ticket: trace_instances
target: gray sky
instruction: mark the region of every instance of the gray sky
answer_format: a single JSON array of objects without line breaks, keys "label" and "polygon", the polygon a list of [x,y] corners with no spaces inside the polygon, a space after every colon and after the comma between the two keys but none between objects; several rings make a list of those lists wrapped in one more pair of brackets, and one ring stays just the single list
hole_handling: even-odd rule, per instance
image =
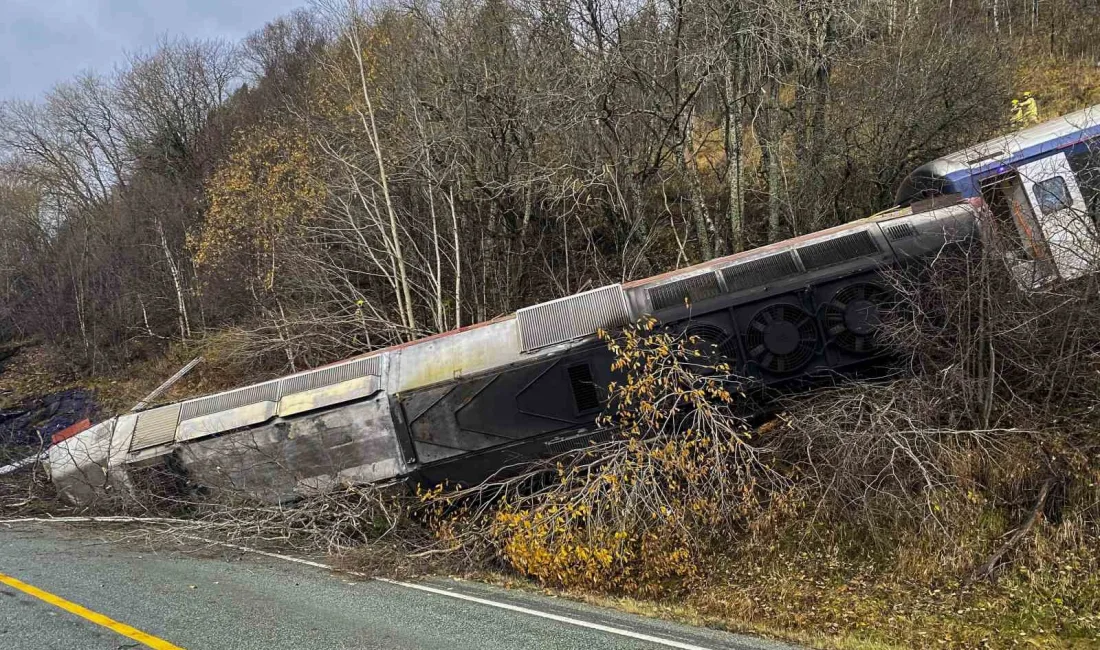
[{"label": "gray sky", "polygon": [[0,99],[36,99],[59,81],[67,80],[83,70],[106,72],[125,59],[125,53],[153,47],[161,37],[225,38],[234,42],[276,17],[307,4],[308,0],[0,0]]}]

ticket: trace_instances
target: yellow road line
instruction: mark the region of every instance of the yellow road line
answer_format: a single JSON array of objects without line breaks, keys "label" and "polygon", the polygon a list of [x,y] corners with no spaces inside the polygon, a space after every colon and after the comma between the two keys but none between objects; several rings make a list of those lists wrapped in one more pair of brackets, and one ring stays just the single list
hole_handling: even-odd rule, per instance
[{"label": "yellow road line", "polygon": [[0,573],[0,582],[94,623],[112,630],[118,634],[139,642],[155,650],[184,650],[177,646],[128,625],[116,621],[110,618],[16,579]]}]

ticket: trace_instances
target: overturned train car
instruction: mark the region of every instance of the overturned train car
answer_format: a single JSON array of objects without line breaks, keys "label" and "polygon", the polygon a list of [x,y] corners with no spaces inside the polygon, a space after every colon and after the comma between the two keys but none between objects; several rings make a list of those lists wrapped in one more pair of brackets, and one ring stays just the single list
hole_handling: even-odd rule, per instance
[{"label": "overturned train car", "polygon": [[267,382],[113,418],[49,448],[49,465],[54,486],[70,501],[85,505],[110,492],[123,493],[153,476],[178,482],[173,488],[229,489],[267,500],[289,499],[340,482],[378,482],[410,478],[425,482],[477,482],[505,467],[582,446],[601,434],[595,425],[611,375],[611,354],[595,336],[598,329],[614,330],[647,315],[715,344],[740,374],[765,386],[796,383],[873,364],[880,353],[871,342],[877,304],[889,299],[882,280],[883,270],[928,259],[949,246],[996,234],[1013,240],[1006,262],[1027,289],[1093,271],[1099,249],[1092,212],[1100,186],[1082,167],[1100,133],[1100,107],[957,153],[918,169],[898,194],[902,207],[838,227],[635,282],[612,285],[525,308],[512,315]]},{"label": "overturned train car", "polygon": [[947,244],[972,238],[979,208],[967,200],[943,205],[920,204],[637,282],[612,285],[519,310],[514,315],[401,345],[321,368],[234,390],[115,417],[49,449],[52,480],[61,493],[75,503],[89,503],[108,490],[126,490],[150,473],[176,475],[194,485],[238,490],[263,499],[287,499],[338,481],[375,482],[412,476],[430,483],[442,481],[476,482],[505,466],[586,444],[593,436],[611,374],[611,354],[596,337],[597,329],[616,329],[647,315],[716,344],[742,374],[771,385],[865,364],[879,353],[870,343],[876,301],[885,297],[879,273],[885,268],[936,253]]}]

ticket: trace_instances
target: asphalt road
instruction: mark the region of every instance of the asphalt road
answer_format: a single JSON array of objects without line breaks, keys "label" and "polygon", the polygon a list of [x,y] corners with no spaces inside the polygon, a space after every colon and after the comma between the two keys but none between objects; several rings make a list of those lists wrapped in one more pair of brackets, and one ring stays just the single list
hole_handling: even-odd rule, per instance
[{"label": "asphalt road", "polygon": [[[164,648],[257,650],[338,648],[472,650],[531,648],[601,650],[684,648],[690,650],[779,650],[790,646],[713,631],[668,623],[545,596],[444,579],[408,584],[353,579],[317,568],[228,549],[205,557],[176,550],[152,553],[134,544],[109,541],[88,529],[60,525],[18,524],[0,526],[0,648],[36,650],[67,648],[96,649],[141,648],[143,644],[91,619],[99,615],[154,637]],[[65,602],[86,608],[84,616],[71,612]]]}]

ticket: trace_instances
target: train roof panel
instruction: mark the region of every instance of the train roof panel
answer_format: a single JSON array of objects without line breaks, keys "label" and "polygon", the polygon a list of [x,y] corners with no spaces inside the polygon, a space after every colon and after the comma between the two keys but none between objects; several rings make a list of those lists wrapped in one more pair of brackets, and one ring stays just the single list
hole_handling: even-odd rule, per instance
[{"label": "train roof panel", "polygon": [[998,165],[1011,164],[1036,155],[1100,136],[1100,104],[1024,129],[942,157],[928,164],[943,163],[941,169],[949,173],[961,170],[977,171]]},{"label": "train roof panel", "polygon": [[919,166],[908,175],[899,188],[896,199],[898,204],[903,205],[922,196],[929,196],[924,192],[938,187],[943,191],[966,191],[965,182],[969,177],[984,175],[991,171],[998,174],[1009,167],[1073,145],[1100,137],[1100,104],[952,153]]},{"label": "train roof panel", "polygon": [[944,157],[947,162],[959,167],[987,166],[998,163],[1010,163],[1100,135],[1100,104],[1034,126],[1008,135],[999,137],[981,144]]}]

